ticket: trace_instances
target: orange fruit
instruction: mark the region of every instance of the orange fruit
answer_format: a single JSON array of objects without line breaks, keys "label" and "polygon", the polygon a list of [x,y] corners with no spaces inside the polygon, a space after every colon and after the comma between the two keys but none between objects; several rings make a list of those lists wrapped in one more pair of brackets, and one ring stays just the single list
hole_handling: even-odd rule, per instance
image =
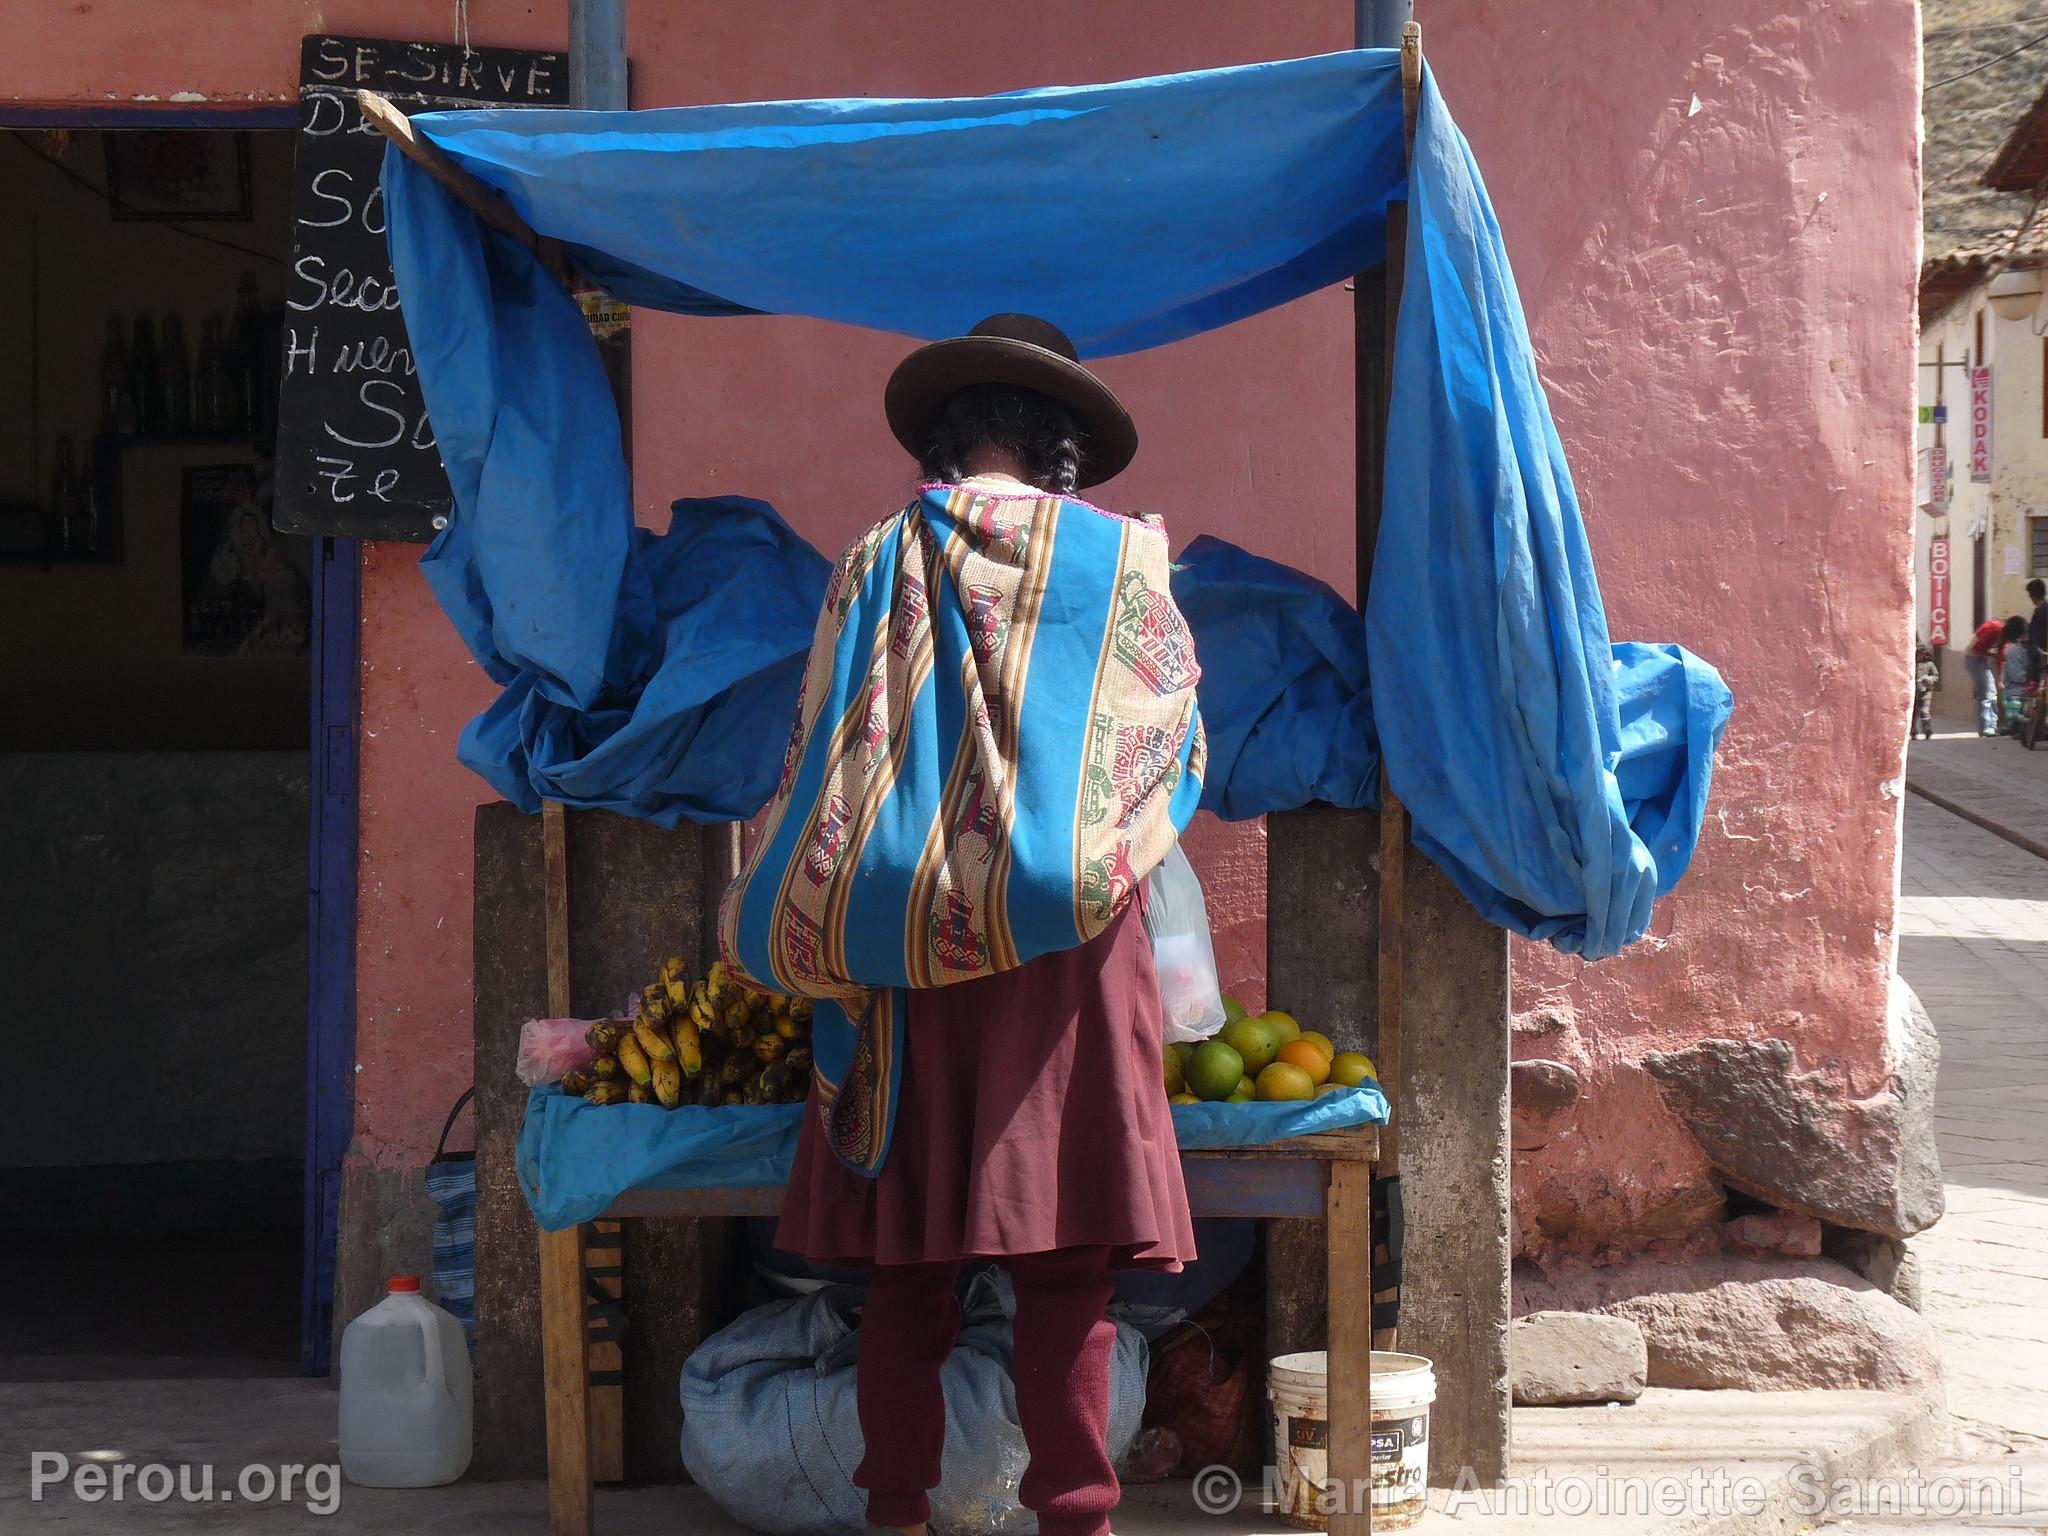
[{"label": "orange fruit", "polygon": [[1290,1042],[1280,1048],[1275,1063],[1289,1065],[1305,1073],[1313,1086],[1320,1085],[1330,1077],[1332,1062],[1331,1057],[1313,1042],[1305,1038]]},{"label": "orange fruit", "polygon": [[1283,1059],[1268,1065],[1259,1075],[1257,1082],[1257,1096],[1262,1101],[1306,1101],[1315,1096],[1316,1083],[1308,1071]]},{"label": "orange fruit", "polygon": [[1162,1052],[1163,1064],[1163,1081],[1165,1091],[1170,1098],[1184,1090],[1184,1073],[1180,1054],[1169,1047]]},{"label": "orange fruit", "polygon": [[1315,1097],[1320,1098],[1327,1095],[1349,1091],[1348,1086],[1332,1080],[1319,1086],[1315,1090]]},{"label": "orange fruit", "polygon": [[1334,1058],[1337,1053],[1336,1047],[1328,1036],[1318,1031],[1306,1031],[1301,1034],[1300,1038],[1316,1044],[1322,1048],[1326,1056]]},{"label": "orange fruit", "polygon": [[1174,1105],[1195,1104],[1203,1102],[1199,1097],[1191,1093],[1179,1092],[1170,1096],[1169,1102]]},{"label": "orange fruit", "polygon": [[1239,1078],[1239,1082],[1226,1098],[1224,1102],[1234,1103],[1249,1102],[1256,1096],[1255,1081],[1249,1076]]},{"label": "orange fruit", "polygon": [[1232,1022],[1247,1017],[1248,1013],[1241,1002],[1231,994],[1221,994],[1221,999],[1224,1009],[1226,1022]]}]

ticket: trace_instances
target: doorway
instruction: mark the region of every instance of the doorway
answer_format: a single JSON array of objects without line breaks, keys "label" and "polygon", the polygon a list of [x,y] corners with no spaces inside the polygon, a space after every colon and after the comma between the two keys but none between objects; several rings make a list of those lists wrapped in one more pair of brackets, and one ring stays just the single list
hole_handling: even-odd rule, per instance
[{"label": "doorway", "polygon": [[308,827],[318,774],[309,754],[322,549],[270,526],[279,318],[290,239],[291,118],[153,119],[149,126],[34,127],[0,132],[0,402],[0,782],[10,807],[0,832],[0,1042],[9,1064],[0,1095],[0,1380],[282,1374],[300,1370],[307,1214]]}]

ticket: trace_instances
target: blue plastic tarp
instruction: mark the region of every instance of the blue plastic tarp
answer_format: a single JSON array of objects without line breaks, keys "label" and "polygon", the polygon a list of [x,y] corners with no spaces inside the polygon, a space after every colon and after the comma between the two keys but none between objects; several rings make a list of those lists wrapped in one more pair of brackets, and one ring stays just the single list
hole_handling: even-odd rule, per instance
[{"label": "blue plastic tarp", "polygon": [[[1594,959],[1632,943],[1690,856],[1730,696],[1710,667],[1674,648],[1611,645],[1584,528],[1534,365],[1505,250],[1469,149],[1425,77],[1411,177],[1404,170],[1396,54],[1369,50],[1138,81],[970,99],[813,101],[614,114],[493,110],[421,116],[419,130],[570,252],[578,267],[635,303],[694,314],[794,313],[936,338],[1005,308],[1046,314],[1091,357],[1167,343],[1286,302],[1382,260],[1388,199],[1410,199],[1382,527],[1363,619],[1317,582],[1226,546],[1197,543],[1176,586],[1205,668],[1200,705],[1218,753],[1203,803],[1233,817],[1319,800],[1373,804],[1379,760],[1410,812],[1418,842],[1492,921]],[[460,755],[517,804],[605,805],[664,822],[750,815],[772,791],[794,695],[823,563],[759,502],[684,501],[665,536],[633,530],[615,412],[579,311],[514,241],[488,231],[422,171],[394,153],[385,166],[393,258],[424,391],[456,493],[456,513],[424,562],[438,599],[506,695],[465,733]]]},{"label": "blue plastic tarp", "polygon": [[[659,1108],[651,1105],[594,1105],[551,1086],[532,1089],[515,1152],[521,1187],[541,1227],[556,1231],[597,1217],[625,1190],[778,1186],[787,1183],[805,1105]],[[1176,1105],[1173,1109],[1176,1140],[1183,1151],[1249,1145],[1327,1130],[1386,1123],[1389,1105],[1376,1084],[1368,1083],[1306,1102]]]}]

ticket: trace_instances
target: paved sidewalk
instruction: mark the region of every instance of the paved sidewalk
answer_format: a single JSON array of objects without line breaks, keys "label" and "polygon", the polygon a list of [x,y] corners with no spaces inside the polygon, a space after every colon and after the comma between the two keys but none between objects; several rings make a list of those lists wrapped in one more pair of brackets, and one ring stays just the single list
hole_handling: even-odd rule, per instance
[{"label": "paved sidewalk", "polygon": [[[1901,1536],[1905,1533],[2048,1529],[2048,862],[1913,795],[1906,801],[1898,964],[1938,1027],[1943,1051],[1935,1116],[1947,1190],[1947,1215],[1911,1243],[1921,1269],[1925,1311],[1942,1338],[1949,1404],[1957,1419],[1959,1459],[1924,1468],[2021,1497],[2018,1511],[1944,1519],[1859,1521],[1826,1527],[1828,1536]],[[2048,830],[2048,752],[2026,753],[2013,743],[1939,739],[1914,745],[1914,772],[1932,775],[1951,793],[1996,791],[1996,806],[2038,806],[2034,825]]]},{"label": "paved sidewalk", "polygon": [[1906,780],[1909,791],[2048,859],[2048,742],[2029,753],[2014,738],[1982,739],[1972,733],[1949,730],[1930,740],[1913,740],[1909,751]]}]

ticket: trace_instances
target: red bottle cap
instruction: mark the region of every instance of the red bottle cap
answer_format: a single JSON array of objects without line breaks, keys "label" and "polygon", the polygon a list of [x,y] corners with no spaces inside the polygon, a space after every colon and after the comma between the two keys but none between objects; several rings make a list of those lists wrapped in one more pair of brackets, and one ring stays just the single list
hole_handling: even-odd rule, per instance
[{"label": "red bottle cap", "polygon": [[388,1291],[392,1293],[418,1293],[421,1288],[420,1278],[415,1275],[398,1275],[389,1278]]}]

